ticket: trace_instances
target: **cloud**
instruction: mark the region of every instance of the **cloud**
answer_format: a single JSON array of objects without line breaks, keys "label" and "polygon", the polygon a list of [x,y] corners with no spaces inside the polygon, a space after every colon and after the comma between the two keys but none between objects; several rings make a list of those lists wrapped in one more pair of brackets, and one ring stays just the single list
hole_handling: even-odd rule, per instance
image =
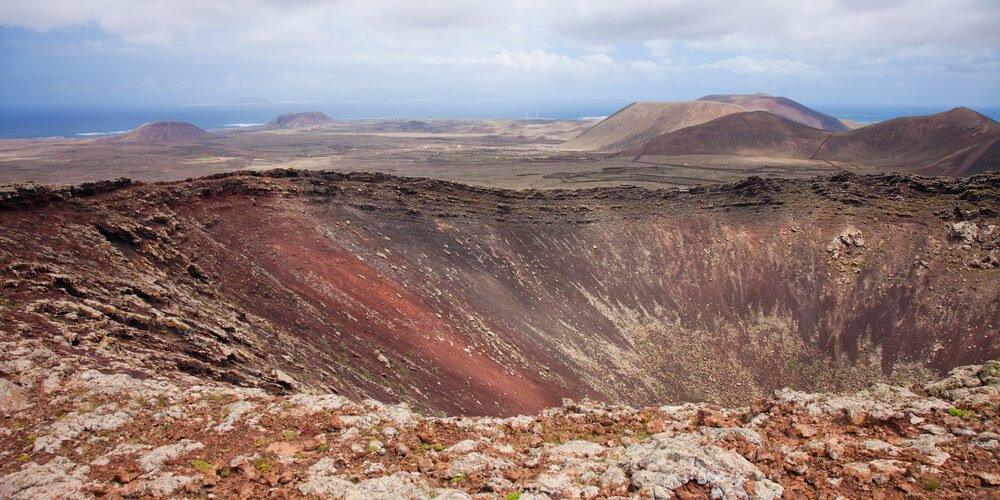
[{"label": "cloud", "polygon": [[888,2],[864,2],[857,0],[814,0],[807,2],[773,0],[627,1],[608,2],[597,0],[585,0],[552,21],[552,26],[565,36],[596,40],[614,41],[633,40],[667,40],[701,44],[723,50],[744,50],[752,48],[780,48],[784,50],[877,47],[893,49],[922,44],[951,48],[995,48],[1000,42],[1000,2],[989,0],[956,0],[949,2],[934,0],[899,0]]},{"label": "cloud", "polygon": [[822,71],[818,67],[793,60],[781,59],[754,58],[746,56],[739,56],[699,66],[704,69],[716,69],[729,71],[742,74],[761,74],[784,75],[817,76],[822,75]]},{"label": "cloud", "polygon": [[646,41],[701,43],[723,49],[746,49],[752,44],[774,47],[783,44],[820,48],[872,46],[876,44],[893,49],[922,43],[941,47],[994,48],[1000,44],[1000,3],[993,0],[900,0],[880,2],[853,0],[815,0],[808,2],[772,0],[664,0],[618,0],[541,1],[513,0],[506,2],[463,0],[381,0],[291,1],[269,0],[170,0],[137,3],[131,0],[37,0],[0,3],[0,24],[45,30],[90,23],[135,44],[160,44],[189,39],[211,38],[211,33],[232,33],[244,40],[279,44],[352,39],[379,39],[388,44],[401,45],[407,41],[441,47],[467,43],[515,43],[528,32],[535,38],[555,38],[589,44]]},{"label": "cloud", "polygon": [[507,75],[525,73],[544,76],[554,76],[576,78],[591,78],[606,73],[614,72],[620,69],[620,64],[610,57],[604,54],[590,54],[579,57],[573,57],[562,54],[553,53],[542,50],[520,51],[512,51],[504,50],[488,58],[473,61],[494,66]]},{"label": "cloud", "polygon": [[[322,90],[373,96],[377,89],[451,89],[497,95],[507,85],[519,82],[522,93],[534,84],[538,95],[561,97],[568,92],[595,93],[611,89],[623,95],[689,92],[691,86],[711,87],[720,71],[746,78],[778,75],[813,86],[819,73],[833,84],[867,85],[883,93],[886,78],[934,79],[940,89],[945,74],[955,91],[997,85],[1000,41],[1000,0],[888,0],[876,2],[861,0],[553,0],[420,0],[163,0],[143,3],[130,0],[36,0],[0,2],[0,50],[5,50],[5,73],[23,73],[32,63],[11,66],[10,60],[29,61],[43,52],[51,74],[70,56],[94,61],[89,67],[124,67],[144,61],[160,82],[171,78],[166,72],[203,74],[204,100],[217,100],[237,89],[256,95],[289,95]],[[19,80],[0,83],[7,96],[38,93]],[[3,39],[13,29],[35,33],[27,38],[41,47],[34,52],[23,40]],[[554,87],[555,80],[579,79],[579,85]],[[68,70],[61,78],[84,78]],[[239,82],[225,80],[231,74],[241,75]],[[178,80],[198,80],[197,76],[184,75]],[[701,80],[683,81],[682,73]]]}]

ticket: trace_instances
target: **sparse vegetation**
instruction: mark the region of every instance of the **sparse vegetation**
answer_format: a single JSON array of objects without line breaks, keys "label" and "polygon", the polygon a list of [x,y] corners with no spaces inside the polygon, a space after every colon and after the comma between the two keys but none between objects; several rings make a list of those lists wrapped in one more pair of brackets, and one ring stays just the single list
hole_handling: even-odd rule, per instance
[{"label": "sparse vegetation", "polygon": [[259,458],[254,460],[253,464],[260,472],[265,473],[269,472],[273,468],[274,464],[270,462],[263,458]]},{"label": "sparse vegetation", "polygon": [[955,417],[963,418],[975,415],[975,412],[970,410],[964,410],[957,408],[952,407],[948,409],[948,415]]},{"label": "sparse vegetation", "polygon": [[214,469],[214,467],[212,464],[205,461],[196,459],[191,461],[191,466],[200,471],[201,472],[206,473]]}]

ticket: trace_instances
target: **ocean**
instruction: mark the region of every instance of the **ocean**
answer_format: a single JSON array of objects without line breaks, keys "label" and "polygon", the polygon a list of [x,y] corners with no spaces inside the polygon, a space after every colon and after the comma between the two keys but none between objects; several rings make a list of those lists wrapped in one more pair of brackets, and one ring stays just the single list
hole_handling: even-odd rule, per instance
[{"label": "ocean", "polygon": [[[145,122],[175,120],[186,121],[205,129],[243,127],[264,124],[282,113],[321,110],[334,119],[386,118],[446,118],[451,117],[575,119],[610,115],[622,107],[623,103],[521,103],[515,104],[490,102],[470,105],[461,109],[449,109],[421,103],[387,103],[379,105],[364,105],[359,103],[317,104],[266,104],[147,107],[90,109],[84,108],[36,108],[0,106],[0,138],[89,137],[116,134],[130,130]],[[865,107],[833,106],[813,108],[840,119],[848,119],[860,122],[877,122],[901,116],[923,115],[946,111],[948,108],[920,107]],[[1000,108],[973,108],[996,120],[1000,120]]]},{"label": "ocean", "polygon": [[235,106],[205,106],[141,107],[117,109],[55,108],[0,107],[0,138],[83,137],[101,136],[126,132],[146,122],[179,120],[189,122],[202,128],[216,128],[248,126],[266,123],[276,116],[289,111],[287,106]]}]

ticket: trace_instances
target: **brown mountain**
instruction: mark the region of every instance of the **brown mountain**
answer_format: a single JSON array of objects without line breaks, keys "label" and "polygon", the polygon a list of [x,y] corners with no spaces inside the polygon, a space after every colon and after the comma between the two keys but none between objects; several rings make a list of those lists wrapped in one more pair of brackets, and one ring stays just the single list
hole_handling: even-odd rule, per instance
[{"label": "brown mountain", "polygon": [[899,118],[871,125],[855,130],[834,135],[815,153],[814,158],[867,164],[882,168],[935,175],[969,175],[1000,168],[1000,123],[965,107],[959,107],[946,112],[925,116]]},{"label": "brown mountain", "polygon": [[639,149],[631,152],[638,155],[676,155],[699,154],[809,158],[832,133],[798,124],[768,112],[755,111],[728,115],[703,124],[681,129],[655,138]]},{"label": "brown mountain", "polygon": [[201,139],[211,137],[211,133],[189,123],[181,121],[166,121],[164,122],[148,122],[123,135],[108,138],[107,142],[138,143],[153,144],[179,142]]},{"label": "brown mountain", "polygon": [[637,102],[629,105],[583,132],[577,137],[561,145],[562,149],[571,150],[605,152],[619,152],[639,148],[653,138],[679,129],[696,125],[730,114],[744,112],[744,108],[730,104],[702,101],[690,102]]},{"label": "brown mountain", "polygon": [[322,112],[314,111],[308,112],[289,113],[278,116],[264,126],[265,129],[275,130],[280,129],[290,129],[309,128],[321,126],[333,123],[332,119]]},{"label": "brown mountain", "polygon": [[700,98],[698,101],[720,102],[738,105],[750,111],[766,111],[785,118],[793,122],[817,129],[833,131],[848,131],[850,127],[833,117],[807,107],[788,98],[759,93],[750,95],[735,94],[717,95],[711,95]]}]

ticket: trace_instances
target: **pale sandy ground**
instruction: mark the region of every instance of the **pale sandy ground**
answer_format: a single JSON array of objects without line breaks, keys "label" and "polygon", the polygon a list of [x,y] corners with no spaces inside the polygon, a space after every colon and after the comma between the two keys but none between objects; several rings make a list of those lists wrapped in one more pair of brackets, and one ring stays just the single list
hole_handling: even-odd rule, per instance
[{"label": "pale sandy ground", "polygon": [[637,158],[558,150],[559,144],[589,127],[593,122],[565,121],[528,123],[496,120],[426,121],[436,132],[385,131],[369,132],[373,128],[392,126],[378,121],[337,122],[334,126],[303,131],[230,131],[205,140],[171,144],[117,144],[97,139],[32,139],[0,140],[0,182],[75,183],[120,177],[143,181],[173,180],[244,169],[296,168],[313,170],[376,171],[405,176],[426,177],[501,188],[565,188],[631,185],[662,187],[733,181],[752,174],[764,177],[796,177],[817,175],[843,169],[863,171],[867,169],[818,161],[724,156],[647,157]]}]

